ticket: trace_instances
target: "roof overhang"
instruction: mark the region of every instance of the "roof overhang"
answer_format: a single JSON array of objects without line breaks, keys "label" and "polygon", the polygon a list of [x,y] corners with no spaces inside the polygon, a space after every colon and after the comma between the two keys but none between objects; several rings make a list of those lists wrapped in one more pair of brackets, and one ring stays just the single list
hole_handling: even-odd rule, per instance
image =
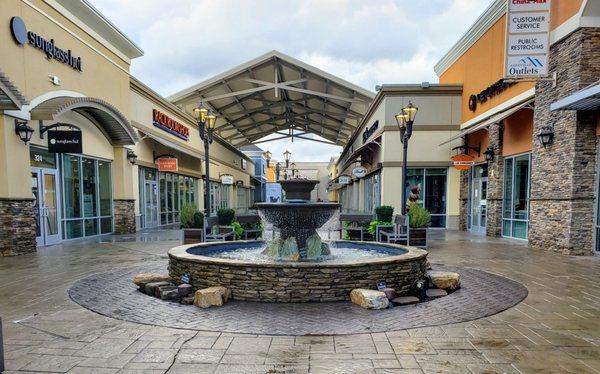
[{"label": "roof overhang", "polygon": [[138,139],[138,138],[133,128],[125,116],[115,107],[101,99],[86,97],[68,97],[62,96],[50,99],[43,102],[31,109],[31,119],[36,120],[56,120],[57,117],[70,111],[76,112],[84,116],[100,129],[113,145],[133,145]]},{"label": "roof overhang", "polygon": [[562,110],[595,110],[600,108],[600,83],[598,82],[586,88],[576,92],[566,97],[551,104],[550,107],[551,111]]},{"label": "roof overhang", "polygon": [[0,71],[0,110],[20,110],[22,106],[27,105],[28,103],[24,96],[12,82],[4,73]]},{"label": "roof overhang", "polygon": [[305,135],[311,133],[320,136],[326,143],[344,146],[349,138],[360,123],[376,94],[291,57],[276,51],[268,53],[173,95],[168,99],[189,113],[202,102],[216,112],[218,116],[216,134],[237,147],[253,143],[271,134],[277,134],[282,138],[296,138],[315,140]]}]

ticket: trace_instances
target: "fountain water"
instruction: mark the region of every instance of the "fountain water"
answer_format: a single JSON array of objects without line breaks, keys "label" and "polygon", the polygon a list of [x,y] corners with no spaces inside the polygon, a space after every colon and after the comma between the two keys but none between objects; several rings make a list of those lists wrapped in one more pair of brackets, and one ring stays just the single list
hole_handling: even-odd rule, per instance
[{"label": "fountain water", "polygon": [[335,213],[341,205],[336,203],[310,202],[311,192],[319,181],[304,179],[291,179],[278,181],[287,195],[284,203],[257,203],[256,205],[263,219],[280,231],[279,237],[268,244],[263,253],[278,259],[299,260],[314,260],[330,254],[328,243],[323,243],[316,230],[324,225]]}]

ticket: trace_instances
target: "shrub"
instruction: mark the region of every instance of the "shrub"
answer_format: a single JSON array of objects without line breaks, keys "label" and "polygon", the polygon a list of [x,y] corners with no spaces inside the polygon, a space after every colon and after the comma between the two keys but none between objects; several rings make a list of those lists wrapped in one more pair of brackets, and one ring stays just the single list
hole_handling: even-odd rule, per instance
[{"label": "shrub", "polygon": [[393,223],[390,221],[385,221],[375,220],[370,222],[368,228],[367,227],[367,232],[374,236],[376,234],[376,230],[378,225],[390,225]]},{"label": "shrub", "polygon": [[235,219],[235,210],[228,208],[220,208],[217,213],[218,219],[218,224],[224,226],[231,226],[233,222]]},{"label": "shrub", "polygon": [[193,228],[197,228],[200,229],[204,227],[204,215],[202,212],[198,211],[197,210],[194,214],[193,219]]},{"label": "shrub", "polygon": [[412,204],[408,212],[410,224],[410,228],[424,228],[429,226],[431,222],[431,214],[422,205],[418,204]]},{"label": "shrub", "polygon": [[197,207],[193,204],[189,204],[189,203],[184,205],[181,209],[180,216],[180,222],[181,228],[192,228],[194,225],[194,216],[197,211],[198,213],[198,211]]},{"label": "shrub", "polygon": [[244,230],[241,224],[237,221],[233,221],[231,224],[231,225],[233,228],[235,235],[235,239],[237,240],[241,239],[241,237],[244,232]]},{"label": "shrub", "polygon": [[394,209],[392,206],[382,205],[384,206],[379,206],[375,208],[376,217],[377,221],[390,222],[392,222],[392,220]]}]

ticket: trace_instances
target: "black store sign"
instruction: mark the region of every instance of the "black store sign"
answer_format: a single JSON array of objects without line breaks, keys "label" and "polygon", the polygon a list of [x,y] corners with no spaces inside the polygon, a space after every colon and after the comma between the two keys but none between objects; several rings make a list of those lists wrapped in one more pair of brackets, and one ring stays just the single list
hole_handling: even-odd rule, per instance
[{"label": "black store sign", "polygon": [[56,130],[51,130],[47,132],[48,136],[48,151],[51,153],[73,153],[77,154],[82,153],[82,131]]}]

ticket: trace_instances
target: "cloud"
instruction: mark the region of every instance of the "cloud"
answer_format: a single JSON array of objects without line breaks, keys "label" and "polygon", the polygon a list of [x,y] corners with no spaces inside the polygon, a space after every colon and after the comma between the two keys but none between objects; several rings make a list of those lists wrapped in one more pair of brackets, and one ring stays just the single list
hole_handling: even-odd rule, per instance
[{"label": "cloud", "polygon": [[438,82],[432,67],[493,0],[378,0],[372,1],[350,0],[218,0],[90,0],[94,5],[145,51],[145,56],[134,60],[132,64],[132,73],[155,90],[166,96],[204,80],[274,49],[299,59],[372,91],[379,84],[431,82]]}]

